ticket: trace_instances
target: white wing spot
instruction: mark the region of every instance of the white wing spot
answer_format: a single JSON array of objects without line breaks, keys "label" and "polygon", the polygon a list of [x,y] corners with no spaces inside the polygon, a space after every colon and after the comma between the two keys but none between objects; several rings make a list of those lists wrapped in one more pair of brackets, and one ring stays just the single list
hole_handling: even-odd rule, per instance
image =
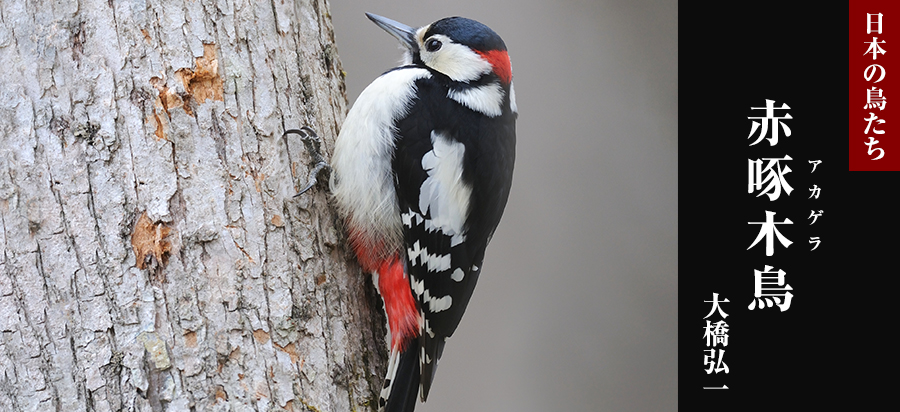
[{"label": "white wing spot", "polygon": [[442,255],[444,256],[434,254],[434,255],[425,253],[421,259],[425,261],[424,264],[426,265],[429,272],[439,272],[449,270],[451,266],[451,254]]},{"label": "white wing spot", "polygon": [[412,215],[407,213],[402,213],[401,216],[402,224],[406,227],[411,228],[412,226]]},{"label": "white wing spot", "polygon": [[[429,320],[426,317],[424,323],[425,328],[425,332],[432,338],[436,337],[433,331],[430,326]],[[424,314],[422,317],[424,318]]]},{"label": "white wing spot", "polygon": [[464,273],[460,268],[456,268],[456,270],[450,275],[451,279],[457,282],[461,282],[462,281],[464,277]]},{"label": "white wing spot", "polygon": [[[440,231],[440,228],[435,225],[432,220],[428,219],[423,219],[420,215],[416,214],[419,217],[420,221],[424,221],[426,231],[431,232]],[[454,247],[464,242],[466,238],[465,234],[458,233],[451,235],[451,247]]]},{"label": "white wing spot", "polygon": [[429,291],[425,289],[423,301],[429,305],[429,310],[434,313],[439,312],[446,310],[450,308],[452,303],[452,297],[448,295],[438,298],[430,296]]},{"label": "white wing spot", "polygon": [[424,347],[420,347],[420,364],[424,364],[432,362],[431,361],[430,357],[426,355]]},{"label": "white wing spot", "polygon": [[413,245],[413,248],[407,248],[408,259],[411,265],[416,265],[416,261],[422,253],[427,253],[427,249],[421,248],[420,247],[418,239]]},{"label": "white wing spot", "polygon": [[401,213],[401,220],[404,226],[411,228],[421,223],[424,223],[426,231],[432,233],[438,231],[442,232],[442,233],[451,237],[451,247],[454,247],[464,242],[466,238],[465,234],[461,233],[452,234],[443,232],[441,227],[435,225],[432,219],[426,219],[421,215],[411,209],[408,209],[408,213]]},{"label": "white wing spot", "polygon": [[464,227],[467,217],[472,189],[462,181],[462,163],[466,147],[461,143],[450,139],[437,132],[432,131],[431,136],[433,147],[422,159],[422,166],[428,175],[420,189],[419,208],[422,213],[430,213],[431,221],[426,223],[426,230],[440,230],[444,235],[451,236],[452,245],[461,243],[464,239]]},{"label": "white wing spot", "polygon": [[410,265],[415,266],[425,266],[429,272],[439,272],[449,270],[451,266],[451,254],[441,255],[428,253],[427,248],[422,248],[418,240],[414,243],[412,248],[407,248],[407,254]]},{"label": "white wing spot", "polygon": [[424,285],[424,281],[423,280],[419,280],[412,276],[411,279],[412,280],[411,284],[411,288],[414,293],[418,296],[421,297],[422,295],[425,291]]}]

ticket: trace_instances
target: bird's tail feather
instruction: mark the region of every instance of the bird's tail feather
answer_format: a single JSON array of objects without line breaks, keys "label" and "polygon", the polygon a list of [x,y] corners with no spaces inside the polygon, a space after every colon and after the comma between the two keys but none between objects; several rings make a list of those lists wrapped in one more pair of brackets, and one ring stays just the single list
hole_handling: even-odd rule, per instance
[{"label": "bird's tail feather", "polygon": [[386,377],[379,401],[379,412],[413,412],[415,407],[417,395],[419,391],[420,379],[419,357],[416,352],[418,345],[413,341],[407,344],[404,351],[397,348],[392,348]]},{"label": "bird's tail feather", "polygon": [[435,375],[436,369],[444,348],[446,340],[442,336],[437,339],[429,338],[427,334],[423,334],[420,338],[421,346],[425,349],[421,355],[426,357],[420,360],[421,370],[421,383],[422,389],[420,394],[422,402],[426,401]]}]

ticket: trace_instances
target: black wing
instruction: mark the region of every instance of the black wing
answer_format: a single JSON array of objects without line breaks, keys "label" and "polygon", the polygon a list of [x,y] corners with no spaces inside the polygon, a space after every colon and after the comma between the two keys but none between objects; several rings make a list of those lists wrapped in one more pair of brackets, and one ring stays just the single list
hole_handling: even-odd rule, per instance
[{"label": "black wing", "polygon": [[[447,87],[434,77],[417,81],[418,97],[411,105],[408,115],[397,121],[396,155],[393,163],[398,198],[404,229],[407,268],[413,293],[416,298],[423,321],[419,340],[421,373],[422,399],[426,398],[447,337],[452,335],[464,313],[477,281],[488,242],[500,219],[510,190],[515,146],[514,114],[508,113],[495,119],[476,113],[447,98]],[[436,139],[445,145],[462,145],[465,149],[462,158],[462,181],[470,190],[467,214],[463,233],[443,230],[432,219],[436,211],[423,207],[422,196],[430,197],[432,208],[442,208],[451,206],[443,203],[435,205],[436,198],[422,185],[437,172],[422,160],[434,156]]]}]

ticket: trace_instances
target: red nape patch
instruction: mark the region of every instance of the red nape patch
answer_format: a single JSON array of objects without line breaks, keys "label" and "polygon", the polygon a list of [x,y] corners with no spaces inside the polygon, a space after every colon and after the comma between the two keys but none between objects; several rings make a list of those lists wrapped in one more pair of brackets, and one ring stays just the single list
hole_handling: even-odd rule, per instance
[{"label": "red nape patch", "polygon": [[412,293],[408,279],[398,255],[394,255],[391,259],[383,261],[377,270],[379,275],[378,281],[380,292],[384,302],[391,334],[391,349],[402,350],[408,342],[418,336],[419,326],[419,314]]},{"label": "red nape patch", "polygon": [[511,67],[508,52],[501,50],[492,50],[487,52],[477,51],[478,55],[479,54],[493,66],[493,72],[506,84],[510,84],[512,75],[511,72]]}]

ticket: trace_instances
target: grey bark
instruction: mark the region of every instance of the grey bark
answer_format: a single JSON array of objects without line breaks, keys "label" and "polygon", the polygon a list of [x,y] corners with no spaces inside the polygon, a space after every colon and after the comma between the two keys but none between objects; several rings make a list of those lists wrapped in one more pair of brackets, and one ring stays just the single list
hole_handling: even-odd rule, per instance
[{"label": "grey bark", "polygon": [[384,365],[384,321],[371,285],[351,260],[322,185],[295,199],[293,194],[306,182],[311,158],[298,138],[281,136],[285,129],[308,125],[317,130],[329,153],[346,108],[343,79],[325,0],[259,2],[246,0],[0,0],[0,281],[0,411],[251,411],[374,411]]}]

